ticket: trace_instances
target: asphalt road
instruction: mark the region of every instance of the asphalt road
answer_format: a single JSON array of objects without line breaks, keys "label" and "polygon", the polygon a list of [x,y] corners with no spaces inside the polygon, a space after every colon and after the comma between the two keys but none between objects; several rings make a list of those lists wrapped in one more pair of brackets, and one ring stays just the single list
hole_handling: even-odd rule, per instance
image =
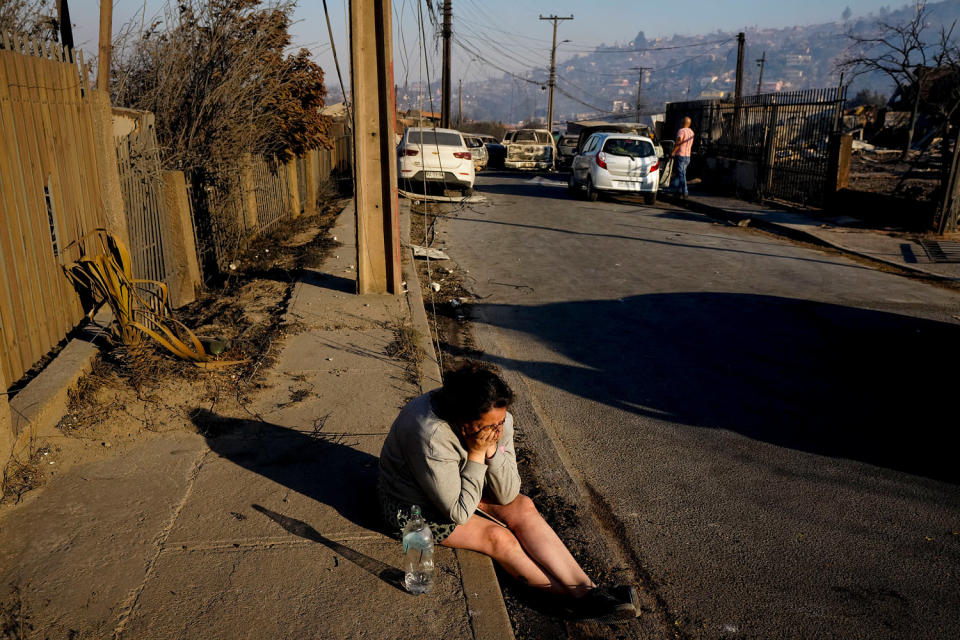
[{"label": "asphalt road", "polygon": [[955,638],[960,627],[960,471],[953,438],[957,427],[957,370],[960,360],[960,294],[876,270],[841,257],[750,230],[716,224],[697,214],[624,202],[570,200],[562,178],[502,173],[481,175],[477,188],[489,201],[461,211],[440,227],[440,238],[482,300],[471,309],[479,344],[527,398],[568,462],[570,473],[602,499],[622,526],[624,540],[651,578],[651,585],[687,637],[816,638]]}]

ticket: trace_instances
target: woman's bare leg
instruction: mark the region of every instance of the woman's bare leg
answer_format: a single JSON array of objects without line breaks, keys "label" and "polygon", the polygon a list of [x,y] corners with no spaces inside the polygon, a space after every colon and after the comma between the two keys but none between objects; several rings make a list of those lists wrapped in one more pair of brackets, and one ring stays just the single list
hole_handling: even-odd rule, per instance
[{"label": "woman's bare leg", "polygon": [[582,596],[595,585],[579,565],[561,540],[539,513],[531,499],[521,494],[513,501],[506,505],[499,505],[482,498],[479,508],[505,523],[516,537],[526,552],[555,582],[565,586],[568,594],[575,596]]},{"label": "woman's bare leg", "polygon": [[467,549],[486,554],[498,562],[510,575],[527,585],[560,594],[570,594],[569,590],[563,584],[547,572],[530,557],[512,532],[478,515],[472,515],[465,524],[458,525],[450,535],[439,544],[444,546]]}]

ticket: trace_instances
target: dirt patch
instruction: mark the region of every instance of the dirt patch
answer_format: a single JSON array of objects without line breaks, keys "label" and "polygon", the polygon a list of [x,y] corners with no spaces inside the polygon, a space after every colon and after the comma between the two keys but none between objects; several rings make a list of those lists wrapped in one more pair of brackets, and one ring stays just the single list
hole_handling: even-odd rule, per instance
[{"label": "dirt patch", "polygon": [[[197,301],[176,311],[174,315],[201,338],[223,341],[222,359],[244,361],[241,365],[220,369],[206,370],[175,358],[152,343],[134,351],[120,346],[104,350],[69,395],[68,409],[58,424],[59,437],[51,438],[57,445],[34,452],[29,459],[40,464],[11,461],[4,478],[4,504],[21,500],[27,492],[43,483],[44,478],[79,464],[123,452],[143,438],[177,430],[198,431],[193,415],[198,406],[219,414],[250,414],[248,394],[265,386],[263,372],[272,364],[279,349],[278,339],[297,329],[284,323],[284,316],[299,270],[320,264],[332,250],[341,245],[328,235],[342,203],[332,201],[318,213],[280,222],[272,231],[253,240],[221,283],[203,292]],[[291,390],[289,403],[303,402],[312,391],[304,384]]]}]

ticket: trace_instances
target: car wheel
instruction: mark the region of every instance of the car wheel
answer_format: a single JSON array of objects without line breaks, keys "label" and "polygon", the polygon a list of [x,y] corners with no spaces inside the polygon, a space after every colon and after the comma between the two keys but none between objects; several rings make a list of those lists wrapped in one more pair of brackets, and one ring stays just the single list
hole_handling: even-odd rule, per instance
[{"label": "car wheel", "polygon": [[571,198],[578,199],[582,196],[582,192],[579,186],[575,180],[572,171],[568,179],[568,193]]},{"label": "car wheel", "polygon": [[588,176],[585,188],[585,197],[587,201],[593,202],[597,201],[599,194],[597,190],[593,187],[592,179]]},{"label": "car wheel", "polygon": [[643,197],[644,197],[644,201],[645,205],[653,205],[656,200],[656,195],[655,191],[650,193],[645,193]]}]

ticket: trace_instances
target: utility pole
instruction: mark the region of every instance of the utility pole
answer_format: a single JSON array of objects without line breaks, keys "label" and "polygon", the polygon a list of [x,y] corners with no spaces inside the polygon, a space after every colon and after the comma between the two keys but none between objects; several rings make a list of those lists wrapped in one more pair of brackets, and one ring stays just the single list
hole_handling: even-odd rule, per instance
[{"label": "utility pole", "polygon": [[61,44],[73,50],[74,46],[72,27],[69,10],[68,0],[57,0],[57,11]]},{"label": "utility pole", "polygon": [[649,67],[632,67],[631,69],[639,72],[637,91],[636,108],[636,122],[639,123],[641,115],[640,112],[641,108],[642,90],[643,76],[646,71],[652,69]]},{"label": "utility pole", "polygon": [[394,91],[391,0],[350,0],[349,4],[354,164],[358,290],[359,294],[400,293],[400,251],[397,179],[395,152],[396,98]]},{"label": "utility pole", "polygon": [[762,83],[765,64],[765,51],[763,51],[762,57],[756,61],[759,67],[759,74],[756,93],[759,95],[761,92]]},{"label": "utility pole", "polygon": [[[553,130],[553,115],[554,91],[556,78],[555,69],[557,41],[557,29],[558,21],[565,20],[573,20],[575,16],[561,17],[555,15],[547,16],[540,15],[539,20],[548,20],[553,22],[553,36],[551,52],[549,80],[548,113],[548,120],[547,127],[550,132],[552,138]],[[554,157],[553,161],[555,165],[556,160]]]},{"label": "utility pole", "polygon": [[100,0],[99,50],[97,84],[98,89],[109,92],[109,85],[111,62],[112,40],[112,16],[113,4],[112,0]]},{"label": "utility pole", "polygon": [[443,20],[442,27],[443,49],[442,76],[441,121],[441,127],[448,128],[450,125],[451,91],[451,47],[452,25],[452,0],[444,0],[443,5]]},{"label": "utility pole", "polygon": [[734,131],[737,131],[739,123],[742,100],[743,76],[745,34],[741,31],[737,36],[737,59],[734,106]]},{"label": "utility pole", "polygon": [[457,124],[459,130],[462,124],[462,77],[458,82],[458,117]]}]

